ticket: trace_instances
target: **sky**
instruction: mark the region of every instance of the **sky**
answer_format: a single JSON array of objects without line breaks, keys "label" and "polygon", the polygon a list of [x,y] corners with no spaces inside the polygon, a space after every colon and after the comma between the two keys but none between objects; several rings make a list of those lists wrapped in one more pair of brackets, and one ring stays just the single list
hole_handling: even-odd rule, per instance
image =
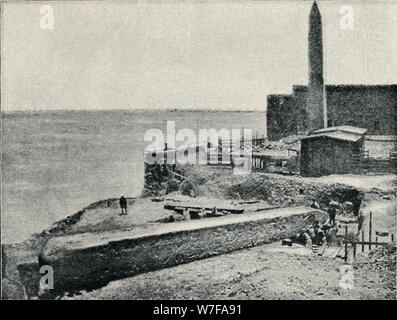
[{"label": "sky", "polygon": [[[228,110],[252,110],[265,111],[267,94],[290,93],[294,84],[307,84],[307,41],[308,17],[312,1],[233,1],[169,2],[59,1],[55,2],[8,2],[2,4],[1,55],[1,106],[3,111],[22,110],[174,108],[201,109],[206,108]],[[324,24],[325,80],[327,84],[397,84],[397,78],[397,2],[379,1],[318,1]],[[40,8],[48,3],[53,7],[54,29],[42,29]],[[344,14],[340,12],[342,5],[350,5],[353,10],[353,29],[341,28],[340,21]]]}]

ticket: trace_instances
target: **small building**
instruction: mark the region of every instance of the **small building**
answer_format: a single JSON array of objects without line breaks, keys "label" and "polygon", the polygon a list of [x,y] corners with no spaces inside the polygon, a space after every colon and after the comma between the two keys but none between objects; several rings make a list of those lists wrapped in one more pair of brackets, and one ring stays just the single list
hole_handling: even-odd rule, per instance
[{"label": "small building", "polygon": [[313,177],[334,174],[344,174],[353,172],[354,163],[353,159],[361,154],[363,148],[364,138],[367,129],[360,128],[349,126],[338,126],[316,130],[310,135],[301,139],[300,175],[305,176],[309,176]]}]

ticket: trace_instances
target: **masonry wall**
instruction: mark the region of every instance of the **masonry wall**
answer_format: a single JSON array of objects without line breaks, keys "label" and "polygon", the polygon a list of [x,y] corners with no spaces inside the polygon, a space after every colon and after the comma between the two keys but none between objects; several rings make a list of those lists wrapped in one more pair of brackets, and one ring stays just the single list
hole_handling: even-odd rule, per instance
[{"label": "masonry wall", "polygon": [[347,124],[368,129],[367,134],[372,135],[396,135],[397,97],[397,85],[391,86],[347,86],[327,86],[328,120],[333,121],[333,125],[342,125]]},{"label": "masonry wall", "polygon": [[[397,85],[327,85],[326,90],[328,126],[351,125],[368,129],[367,135],[393,135],[397,134]],[[296,134],[300,131],[304,131],[307,127],[307,115],[306,111],[307,91],[307,86],[293,86],[293,93],[290,95],[269,95],[267,99],[267,135],[270,140],[277,140],[290,135]]]},{"label": "masonry wall", "polygon": [[104,245],[55,253],[49,250],[40,257],[41,264],[51,265],[54,269],[55,280],[54,284],[56,292],[100,287],[110,281],[134,275],[140,273],[173,266],[191,261],[276,241],[294,235],[305,226],[317,219],[321,221],[325,220],[327,216],[325,212],[304,207],[301,213],[268,218],[264,212],[262,219],[236,223],[220,225],[214,227],[204,228],[146,236],[139,238],[110,242]]},{"label": "masonry wall", "polygon": [[306,125],[303,121],[305,117],[305,110],[300,105],[302,99],[299,99],[292,95],[271,95],[267,97],[267,136],[270,140],[275,141],[291,134],[295,134],[306,129]]}]

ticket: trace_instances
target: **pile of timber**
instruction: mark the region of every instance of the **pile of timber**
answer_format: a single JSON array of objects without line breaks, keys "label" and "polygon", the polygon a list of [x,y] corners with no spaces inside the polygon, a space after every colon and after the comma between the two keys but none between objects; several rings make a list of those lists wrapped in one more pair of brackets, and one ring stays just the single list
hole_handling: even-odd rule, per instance
[{"label": "pile of timber", "polygon": [[[212,210],[215,206],[203,206],[187,205],[169,203],[164,205],[164,209],[172,210],[179,213],[183,213],[185,210],[194,211],[199,211],[203,210],[208,211]],[[220,207],[216,207],[216,211],[225,212],[223,211],[229,212],[233,214],[240,214],[244,212],[244,208],[237,208],[233,206],[224,206]]]}]

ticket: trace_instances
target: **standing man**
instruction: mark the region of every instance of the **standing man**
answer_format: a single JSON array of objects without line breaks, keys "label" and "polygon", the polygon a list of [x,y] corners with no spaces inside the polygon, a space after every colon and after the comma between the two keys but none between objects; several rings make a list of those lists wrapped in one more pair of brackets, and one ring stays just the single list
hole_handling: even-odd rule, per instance
[{"label": "standing man", "polygon": [[127,202],[126,198],[122,195],[120,198],[119,202],[121,210],[121,215],[127,215]]},{"label": "standing man", "polygon": [[328,212],[329,216],[329,222],[332,227],[336,226],[335,225],[335,219],[337,211],[337,203],[335,201],[331,201],[329,204]]}]

